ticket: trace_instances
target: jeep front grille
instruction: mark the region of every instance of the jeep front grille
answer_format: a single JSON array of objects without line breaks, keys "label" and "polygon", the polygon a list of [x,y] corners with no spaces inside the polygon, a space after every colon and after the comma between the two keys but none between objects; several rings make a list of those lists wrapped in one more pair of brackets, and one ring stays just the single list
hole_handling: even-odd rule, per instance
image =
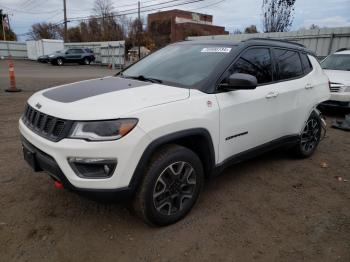
[{"label": "jeep front grille", "polygon": [[52,141],[56,142],[62,139],[67,136],[67,135],[70,130],[72,123],[72,121],[60,119],[40,112],[27,104],[24,113],[22,117],[23,123],[30,129],[37,134],[43,137]]}]

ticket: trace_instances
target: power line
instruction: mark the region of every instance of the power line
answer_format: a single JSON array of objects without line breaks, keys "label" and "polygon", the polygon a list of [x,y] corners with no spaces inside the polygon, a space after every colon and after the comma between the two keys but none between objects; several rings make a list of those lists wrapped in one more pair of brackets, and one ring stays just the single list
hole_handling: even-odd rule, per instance
[{"label": "power line", "polygon": [[[75,17],[67,19],[71,22],[74,21],[81,21],[95,19],[102,19],[109,18],[118,17],[126,15],[137,14],[138,12],[139,11],[134,12],[136,11],[131,12],[132,10],[136,10],[135,9],[132,9],[123,11],[128,13],[122,13],[114,14],[106,16],[95,16]],[[144,10],[143,11],[141,8],[140,13],[150,12],[151,11],[160,10],[165,8],[174,7],[178,6],[191,4],[204,1],[205,0],[186,0],[185,2],[174,4],[168,5],[166,6],[162,6],[161,9],[155,7],[150,9]],[[156,6],[154,5],[151,5],[147,6],[142,7],[145,8]],[[171,1],[167,1],[169,2],[180,1],[178,0],[173,0]],[[164,3],[157,5],[157,6],[165,4],[166,3]]]},{"label": "power line", "polygon": [[36,15],[38,14],[49,13],[53,13],[57,12],[57,10],[47,11],[33,12],[29,11],[25,11],[13,8],[11,8],[7,7],[2,4],[0,4],[0,8],[1,7],[5,9],[10,10],[12,12],[16,12],[30,14]]},{"label": "power line", "polygon": [[[181,0],[172,0],[168,1],[156,4],[149,5],[142,7],[142,10],[140,7],[140,13],[144,13],[158,10],[159,11],[163,9],[185,5],[192,4],[205,1],[206,0],[185,0],[184,2],[175,4],[174,2],[183,1]],[[87,21],[93,19],[104,19],[109,18],[118,17],[126,15],[138,14],[138,8],[134,9],[125,10],[121,13],[105,16],[92,16],[76,17],[68,18],[66,23],[70,22]],[[52,25],[54,26],[58,26],[64,24],[62,20]],[[25,36],[30,34],[30,32],[19,34],[17,35],[19,36]],[[212,5],[220,3],[226,0],[221,0],[221,1],[211,4]],[[174,3],[164,6],[162,6],[168,3]],[[145,1],[148,2],[154,2],[152,1]],[[206,6],[204,7],[199,7],[202,8],[208,7]],[[149,9],[148,10],[149,7],[154,7]],[[132,12],[131,13],[132,10],[137,10]]]},{"label": "power line", "polygon": [[219,4],[226,1],[227,0],[221,0],[214,3],[210,4],[207,4],[209,5],[199,7],[194,10],[197,10],[202,9],[218,5]]}]

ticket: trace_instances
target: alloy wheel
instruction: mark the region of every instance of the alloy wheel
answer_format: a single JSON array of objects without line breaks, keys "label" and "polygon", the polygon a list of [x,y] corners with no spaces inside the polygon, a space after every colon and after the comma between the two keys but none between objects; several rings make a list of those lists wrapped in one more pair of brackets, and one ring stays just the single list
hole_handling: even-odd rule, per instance
[{"label": "alloy wheel", "polygon": [[196,173],[194,169],[190,163],[181,161],[179,162],[173,163],[164,169],[161,174],[156,181],[155,186],[153,192],[153,200],[154,206],[158,212],[164,215],[173,215],[181,211],[184,207],[192,198],[195,192],[196,186]]},{"label": "alloy wheel", "polygon": [[305,127],[301,135],[301,145],[302,149],[306,152],[310,152],[311,151],[316,147],[319,141],[320,137],[321,127],[320,129],[320,124],[316,119],[312,118],[310,119],[309,119],[305,126]]}]

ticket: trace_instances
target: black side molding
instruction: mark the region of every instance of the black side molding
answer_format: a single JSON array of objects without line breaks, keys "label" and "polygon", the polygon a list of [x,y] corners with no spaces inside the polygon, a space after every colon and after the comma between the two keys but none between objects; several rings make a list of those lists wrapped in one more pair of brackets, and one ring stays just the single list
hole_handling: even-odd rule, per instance
[{"label": "black side molding", "polygon": [[217,175],[221,173],[224,169],[230,166],[255,157],[280,147],[283,146],[290,146],[294,145],[298,143],[300,138],[299,135],[288,135],[272,141],[266,143],[254,148],[248,150],[237,154],[225,160],[217,165],[216,166],[214,174]]}]

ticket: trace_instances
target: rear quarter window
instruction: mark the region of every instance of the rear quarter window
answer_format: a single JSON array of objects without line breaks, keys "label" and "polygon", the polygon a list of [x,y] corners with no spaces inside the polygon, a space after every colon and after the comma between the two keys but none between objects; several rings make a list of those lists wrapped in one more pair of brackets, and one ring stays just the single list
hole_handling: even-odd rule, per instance
[{"label": "rear quarter window", "polygon": [[284,49],[275,49],[273,50],[277,68],[277,80],[283,80],[290,79],[302,76],[303,74],[303,68],[301,60],[298,52]]},{"label": "rear quarter window", "polygon": [[301,59],[304,72],[304,74],[307,74],[311,72],[313,68],[312,69],[312,65],[307,55],[308,54],[302,53],[300,53],[300,57]]}]

